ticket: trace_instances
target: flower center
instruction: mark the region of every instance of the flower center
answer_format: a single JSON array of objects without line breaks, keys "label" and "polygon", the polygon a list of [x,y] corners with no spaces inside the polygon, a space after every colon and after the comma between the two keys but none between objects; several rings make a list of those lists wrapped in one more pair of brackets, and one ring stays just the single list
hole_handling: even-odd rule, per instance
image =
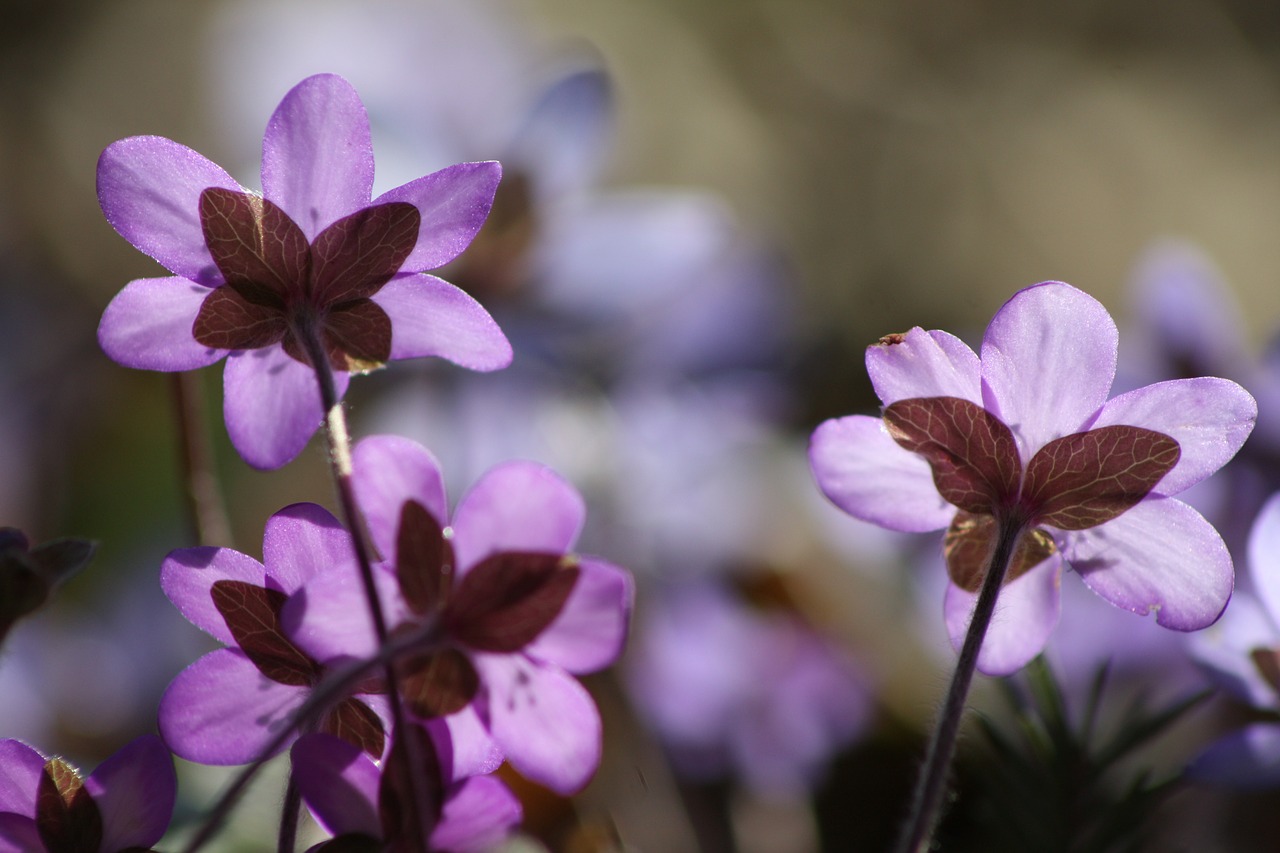
[{"label": "flower center", "polygon": [[200,219],[207,247],[225,282],[204,299],[193,326],[193,335],[200,344],[216,349],[247,350],[280,344],[290,356],[305,364],[312,364],[307,352],[322,349],[334,370],[357,372],[375,369],[391,357],[391,323],[387,313],[371,299],[398,271],[417,243],[421,217],[415,205],[399,202],[366,207],[329,225],[309,243],[299,226],[278,206],[258,195],[211,187],[200,194]]}]

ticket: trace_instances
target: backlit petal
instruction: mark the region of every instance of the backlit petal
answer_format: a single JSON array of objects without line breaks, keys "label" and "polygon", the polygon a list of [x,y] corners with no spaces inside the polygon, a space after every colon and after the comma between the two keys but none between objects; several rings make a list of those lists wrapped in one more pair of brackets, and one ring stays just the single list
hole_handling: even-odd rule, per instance
[{"label": "backlit petal", "polygon": [[935,485],[929,464],[922,458],[903,449],[890,437],[881,418],[855,415],[825,422],[814,431],[809,450],[810,464],[819,487],[837,506],[856,518],[898,531],[923,532],[945,528],[957,510],[941,497]]},{"label": "backlit petal", "polygon": [[[987,675],[1001,676],[1015,673],[1042,651],[1058,621],[1060,610],[1059,588],[1062,562],[1061,556],[1055,554],[1001,589],[993,616],[978,657],[978,669]],[[978,596],[949,583],[944,604],[944,615],[952,645],[958,651],[963,643]]]},{"label": "backlit petal", "polygon": [[331,834],[360,833],[376,838],[381,837],[382,827],[378,809],[378,797],[381,774],[376,764],[358,747],[327,734],[309,734],[299,739],[291,749],[293,774],[300,793],[317,821]]},{"label": "backlit petal", "polygon": [[[1280,493],[1270,497],[1257,514],[1250,532],[1248,543],[1249,572],[1254,584],[1254,591],[1264,606],[1274,625],[1280,628]],[[1275,638],[1276,645],[1280,645],[1280,631]]]},{"label": "backlit petal", "polygon": [[596,671],[610,665],[622,653],[634,597],[634,587],[630,574],[622,569],[599,560],[584,557],[579,563],[579,575],[573,590],[558,616],[524,651],[530,657],[555,664],[572,673],[582,674]]},{"label": "backlit petal", "polygon": [[420,230],[416,246],[402,265],[405,271],[419,272],[438,268],[457,257],[471,242],[487,218],[502,174],[501,166],[496,160],[458,164],[425,176],[381,195],[373,203],[406,202],[416,205],[421,215]]},{"label": "backlit petal", "polygon": [[868,347],[866,353],[866,367],[875,391],[885,405],[907,398],[958,397],[982,405],[979,358],[961,339],[942,331],[926,331],[917,327],[900,336],[890,336]]},{"label": "backlit petal", "polygon": [[397,276],[384,285],[371,299],[391,318],[392,332],[390,358],[395,359],[437,356],[471,370],[490,371],[505,367],[512,361],[512,349],[505,335],[485,309],[474,299],[456,286],[430,275],[419,274]]},{"label": "backlit petal", "polygon": [[430,835],[431,849],[454,851],[458,853],[483,853],[494,849],[512,831],[522,818],[521,801],[497,778],[486,776],[466,779],[449,790],[443,808],[440,821]]},{"label": "backlit petal", "polygon": [[1062,282],[1046,282],[1025,289],[1014,295],[995,315],[985,333],[981,349],[981,367],[985,405],[1018,435],[1024,463],[1047,441],[1085,429],[1110,392],[1116,369],[1118,333],[1114,322],[1102,304],[1084,292]]},{"label": "backlit petal", "polygon": [[340,522],[327,510],[315,504],[301,503],[284,508],[273,515],[266,524],[263,541],[264,563],[277,588],[286,593],[293,593],[306,581],[323,569],[345,570],[355,574],[357,570],[352,539]]},{"label": "backlit petal", "polygon": [[207,249],[199,218],[199,198],[203,190],[213,186],[242,192],[241,187],[226,171],[193,150],[163,137],[136,136],[114,142],[105,149],[99,160],[97,172],[97,190],[100,204],[107,220],[126,240],[176,274],[208,286],[220,284],[222,279]]},{"label": "backlit petal", "polygon": [[168,371],[190,370],[214,364],[228,351],[206,347],[195,340],[192,330],[195,319],[210,289],[180,277],[133,280],[115,296],[104,312],[98,330],[98,340],[105,353],[116,362],[129,368]]},{"label": "backlit petal", "polygon": [[166,557],[161,568],[161,586],[170,600],[188,620],[226,645],[234,645],[235,641],[222,614],[214,605],[211,590],[214,583],[222,580],[239,581],[258,586],[271,586],[264,566],[253,558],[228,548],[197,547],[175,550]]},{"label": "backlit petal", "polygon": [[264,196],[282,208],[311,240],[333,222],[369,204],[373,182],[374,164],[368,117],[356,91],[345,79],[331,74],[319,74],[302,81],[285,96],[268,123],[263,142],[262,183]]},{"label": "backlit petal", "polygon": [[101,813],[103,828],[101,851],[120,851],[135,848],[150,848],[164,835],[171,819],[175,803],[177,780],[171,755],[160,739],[153,735],[146,735],[132,741],[101,763],[85,781],[85,788],[93,798]]},{"label": "backlit petal", "polygon": [[36,812],[36,793],[46,760],[38,751],[15,739],[2,739],[0,743],[0,812],[13,812],[33,818]]},{"label": "backlit petal", "polygon": [[449,521],[443,477],[439,463],[430,451],[413,441],[396,435],[380,435],[366,438],[358,442],[353,451],[353,483],[359,504],[376,547],[384,560],[393,560],[396,552],[397,531],[404,502],[411,500],[420,504],[444,527]]},{"label": "backlit petal", "polygon": [[1233,562],[1219,534],[1197,511],[1175,499],[1155,497],[1143,501],[1114,520],[1099,527],[1064,535],[1064,557],[1090,588],[1115,605],[1142,615],[1154,614],[1158,624],[1171,629],[1187,631],[1202,629],[1218,620],[1233,590]]}]

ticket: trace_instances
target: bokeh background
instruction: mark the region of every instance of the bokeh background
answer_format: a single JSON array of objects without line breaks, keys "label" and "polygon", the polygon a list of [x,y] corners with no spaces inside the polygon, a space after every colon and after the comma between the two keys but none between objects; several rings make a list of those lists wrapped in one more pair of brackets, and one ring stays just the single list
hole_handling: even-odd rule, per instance
[{"label": "bokeh background", "polygon": [[[208,645],[161,596],[155,576],[165,552],[195,543],[184,508],[171,376],[125,371],[99,352],[94,331],[104,305],[127,282],[157,269],[109,228],[95,202],[94,163],[104,146],[127,135],[162,134],[197,149],[253,186],[262,125],[287,88],[310,72],[344,72],[370,103],[379,165],[427,172],[446,151],[413,149],[437,96],[468,158],[503,157],[499,137],[466,130],[514,120],[523,103],[509,81],[552,80],[561,68],[598,67],[608,71],[617,117],[595,186],[695,195],[767,271],[771,320],[756,357],[674,369],[637,389],[631,370],[562,383],[581,352],[557,353],[552,410],[486,430],[471,421],[519,394],[503,381],[473,382],[485,404],[466,407],[446,368],[393,368],[352,388],[356,432],[397,427],[430,441],[460,484],[499,449],[548,454],[593,499],[587,542],[642,575],[638,619],[668,591],[682,541],[709,539],[688,575],[725,577],[741,600],[796,615],[848,660],[868,700],[823,747],[808,786],[773,792],[742,782],[740,762],[689,783],[652,746],[661,741],[615,675],[593,681],[613,740],[599,780],[572,805],[530,795],[531,829],[554,849],[693,850],[700,830],[704,848],[780,851],[879,849],[890,835],[920,739],[948,667],[930,542],[885,537],[823,506],[803,467],[806,437],[824,418],[875,409],[861,351],[882,335],[920,325],[974,337],[1014,290],[1043,279],[1065,279],[1105,302],[1126,333],[1145,313],[1134,272],[1157,240],[1183,240],[1209,257],[1244,310],[1225,334],[1256,355],[1280,324],[1280,9],[1246,0],[1047,4],[777,0],[584,0],[373,4],[359,32],[324,23],[364,4],[128,0],[4,0],[0,25],[0,521],[39,540],[78,534],[101,543],[94,565],[63,590],[55,607],[23,624],[0,655],[0,732],[92,764],[153,723],[155,700],[169,679]],[[231,526],[227,543],[254,554],[269,513],[299,499],[333,504],[319,443],[281,472],[252,472],[233,453],[221,428],[219,367],[198,380]],[[1199,790],[1175,800],[1164,832],[1185,850],[1242,849],[1263,831],[1272,799]],[[268,849],[274,780],[264,779],[227,849]],[[748,416],[708,415],[698,406],[747,374],[770,389],[742,404]],[[184,767],[178,833],[224,777]],[[1222,711],[1150,760],[1176,767],[1221,723]],[[590,320],[569,311],[555,324],[520,326],[530,344]],[[1152,651],[1159,677],[1186,679],[1184,664]],[[417,116],[380,136],[380,114]],[[541,425],[537,447],[515,435],[524,422]],[[387,66],[400,52],[413,59],[400,80]],[[428,403],[396,405],[406,385]],[[519,320],[527,302],[495,307]],[[653,424],[632,408],[668,413]],[[325,38],[353,50],[327,54]],[[650,257],[635,252],[636,280]]]}]

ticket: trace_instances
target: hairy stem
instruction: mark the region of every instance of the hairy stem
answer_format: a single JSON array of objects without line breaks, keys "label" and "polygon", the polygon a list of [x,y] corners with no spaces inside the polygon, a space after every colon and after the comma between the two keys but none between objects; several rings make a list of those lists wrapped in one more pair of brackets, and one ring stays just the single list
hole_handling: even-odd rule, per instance
[{"label": "hairy stem", "polygon": [[967,697],[980,651],[994,612],[996,602],[1015,548],[1026,525],[1021,519],[998,518],[998,536],[944,702],[926,751],[925,760],[913,794],[910,814],[898,848],[899,853],[923,853],[929,849],[933,832],[937,822]]},{"label": "hairy stem", "polygon": [[202,389],[202,375],[195,371],[184,371],[173,374],[171,386],[173,393],[175,417],[177,422],[184,500],[195,537],[200,544],[230,547],[233,543],[230,526],[213,462],[213,455],[206,426],[206,411]]}]

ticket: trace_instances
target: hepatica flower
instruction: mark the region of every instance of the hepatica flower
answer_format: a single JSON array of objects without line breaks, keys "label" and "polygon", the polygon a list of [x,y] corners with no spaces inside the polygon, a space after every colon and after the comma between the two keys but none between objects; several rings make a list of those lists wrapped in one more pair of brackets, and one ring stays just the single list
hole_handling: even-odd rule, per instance
[{"label": "hepatica flower", "polygon": [[243,188],[224,170],[192,150],[160,136],[131,137],[109,145],[98,162],[98,196],[107,220],[123,237],[176,275],[134,280],[108,305],[98,331],[103,351],[124,366],[163,371],[195,370],[226,357],[224,415],[232,442],[250,465],[274,469],[295,457],[322,421],[321,395],[313,366],[323,360],[334,373],[337,396],[344,394],[350,374],[375,368],[390,360],[435,355],[476,370],[493,370],[509,364],[512,353],[505,337],[482,307],[459,289],[425,272],[451,261],[470,243],[488,214],[502,170],[496,162],[463,163],[419,178],[371,200],[374,166],[368,118],[355,90],[341,77],[319,74],[291,89],[270,119],[264,136],[260,194]]},{"label": "hepatica flower", "polygon": [[867,350],[867,368],[884,407],[882,418],[852,416],[822,423],[813,437],[809,455],[818,483],[830,499],[853,516],[900,531],[946,530],[944,549],[950,581],[944,613],[953,644],[960,645],[1001,526],[1019,531],[995,617],[977,664],[988,675],[1014,672],[1042,649],[1059,616],[1059,577],[1064,566],[1074,570],[1092,590],[1113,604],[1139,614],[1152,614],[1163,627],[1191,632],[1216,621],[1234,587],[1232,561],[1217,531],[1195,510],[1172,497],[1216,471],[1235,454],[1252,429],[1257,411],[1253,398],[1235,383],[1213,377],[1155,383],[1108,400],[1116,369],[1117,328],[1104,307],[1092,297],[1062,282],[1046,282],[1020,291],[992,318],[978,355],[951,334],[920,329],[887,337]]},{"label": "hepatica flower", "polygon": [[[601,560],[570,553],[586,515],[582,499],[570,485],[541,464],[514,461],[492,468],[461,500],[450,523],[440,467],[424,447],[396,436],[363,439],[354,449],[354,484],[373,542],[386,560],[375,574],[393,637],[419,632],[423,645],[396,662],[406,706],[420,718],[430,719],[474,709],[504,755],[525,776],[563,793],[575,792],[587,782],[601,758],[601,722],[592,698],[573,676],[596,671],[612,663],[621,652],[630,614],[633,583],[625,571]],[[282,621],[299,646],[320,661],[367,656],[375,651],[374,633],[354,575],[329,571],[316,576],[286,605]]]},{"label": "hepatica flower", "polygon": [[[358,577],[351,537],[325,509],[311,504],[297,504],[277,512],[267,523],[263,542],[264,564],[232,549],[205,547],[179,549],[165,558],[160,581],[169,598],[191,622],[228,646],[206,654],[178,675],[166,690],[159,707],[160,731],[171,749],[186,760],[215,765],[243,764],[255,759],[307,699],[327,669],[296,646],[281,629],[281,611],[299,587],[325,567]],[[382,699],[357,695],[340,700],[307,725],[343,738],[379,758],[385,750],[385,725],[370,704]]]},{"label": "hepatica flower", "polygon": [[137,853],[148,849],[164,835],[173,813],[177,782],[170,753],[156,736],[148,735],[134,740],[103,762],[88,778],[82,778],[75,768],[60,758],[47,758],[22,742],[10,739],[0,740],[0,839],[0,853]]}]

